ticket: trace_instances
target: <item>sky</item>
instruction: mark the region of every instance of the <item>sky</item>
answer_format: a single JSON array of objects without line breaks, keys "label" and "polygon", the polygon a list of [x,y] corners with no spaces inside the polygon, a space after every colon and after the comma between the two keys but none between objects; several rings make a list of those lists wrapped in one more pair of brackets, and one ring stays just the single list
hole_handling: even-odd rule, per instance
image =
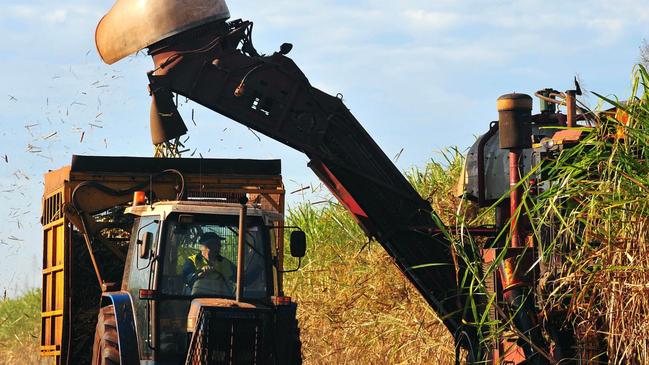
[{"label": "sky", "polygon": [[[273,53],[285,41],[295,45],[290,55],[307,75],[313,85],[332,95],[343,93],[345,103],[389,156],[399,156],[396,164],[403,171],[441,157],[441,151],[454,145],[465,151],[497,116],[495,101],[500,95],[512,92],[533,93],[541,88],[570,89],[576,75],[583,89],[624,98],[628,94],[633,67],[639,60],[639,48],[649,36],[649,0],[583,0],[564,1],[542,0],[384,0],[232,1],[228,2],[233,19],[242,18],[255,22],[253,40],[260,53]],[[15,296],[31,287],[40,286],[41,248],[40,206],[43,173],[70,163],[72,154],[153,156],[148,128],[150,103],[146,74],[152,67],[151,59],[140,53],[109,67],[99,60],[94,44],[94,28],[114,2],[109,0],[0,0],[0,200],[0,217],[6,217],[0,228],[0,293]],[[319,183],[306,166],[307,157],[263,136],[260,141],[246,128],[189,102],[180,109],[190,130],[187,144],[196,157],[282,159],[284,179],[288,192]],[[582,101],[594,107],[598,100],[587,92]],[[294,195],[289,198],[290,205],[311,198]]]}]

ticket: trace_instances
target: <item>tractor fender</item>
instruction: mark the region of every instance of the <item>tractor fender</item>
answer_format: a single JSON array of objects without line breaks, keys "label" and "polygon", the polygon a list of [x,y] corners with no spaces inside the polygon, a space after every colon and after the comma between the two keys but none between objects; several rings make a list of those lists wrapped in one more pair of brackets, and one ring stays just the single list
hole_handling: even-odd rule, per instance
[{"label": "tractor fender", "polygon": [[128,292],[123,291],[115,292],[103,293],[102,298],[101,306],[113,305],[114,306],[118,337],[118,346],[120,354],[120,361],[122,365],[139,365],[140,363],[135,319],[132,302],[132,298]]}]

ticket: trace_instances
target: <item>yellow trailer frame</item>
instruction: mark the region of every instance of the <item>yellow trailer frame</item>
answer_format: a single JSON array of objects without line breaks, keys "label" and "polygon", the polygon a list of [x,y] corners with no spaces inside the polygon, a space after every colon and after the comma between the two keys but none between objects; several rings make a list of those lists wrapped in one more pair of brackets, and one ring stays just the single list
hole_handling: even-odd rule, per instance
[{"label": "yellow trailer frame", "polygon": [[[264,210],[279,213],[280,221],[274,222],[276,226],[276,251],[280,265],[273,275],[276,293],[282,293],[282,267],[284,246],[283,221],[285,206],[285,192],[281,175],[280,161],[236,160],[174,159],[74,156],[71,165],[45,174],[45,186],[42,204],[43,252],[42,274],[41,341],[40,354],[44,357],[54,357],[56,364],[74,364],[73,359],[69,361],[71,336],[78,324],[76,318],[71,318],[75,285],[71,258],[79,253],[73,250],[73,234],[96,235],[103,225],[92,220],[92,214],[114,207],[127,205],[132,199],[132,195],[114,196],[89,188],[76,196],[77,204],[83,208],[82,215],[72,204],[73,191],[82,183],[92,181],[117,190],[122,190],[138,185],[161,200],[175,200],[177,181],[171,176],[160,178],[153,183],[150,178],[156,171],[173,168],[183,174],[186,197],[196,199],[248,197],[250,201],[258,205]],[[90,220],[86,226],[88,232],[83,232],[79,219]],[[257,167],[261,172],[255,174]]]}]

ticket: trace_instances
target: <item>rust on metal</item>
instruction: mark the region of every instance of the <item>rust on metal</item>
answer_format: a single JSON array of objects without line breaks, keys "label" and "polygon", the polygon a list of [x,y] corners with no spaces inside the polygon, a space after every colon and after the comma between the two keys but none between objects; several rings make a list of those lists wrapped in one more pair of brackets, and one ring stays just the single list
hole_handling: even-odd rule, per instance
[{"label": "rust on metal", "polygon": [[187,332],[190,333],[194,332],[202,308],[207,307],[235,308],[248,309],[253,309],[257,308],[255,305],[248,303],[222,298],[199,298],[192,300],[188,315],[187,328]]},{"label": "rust on metal", "polygon": [[568,129],[562,130],[557,132],[553,135],[552,140],[556,145],[561,145],[577,143],[581,138],[584,135],[584,131],[579,129]]},{"label": "rust on metal", "polygon": [[566,108],[567,122],[567,128],[571,128],[575,127],[577,111],[576,98],[576,91],[572,90],[568,90],[565,95]]},{"label": "rust on metal", "polygon": [[521,235],[519,221],[519,214],[520,216],[519,208],[521,203],[522,191],[522,186],[520,185],[521,157],[522,155],[520,150],[511,150],[509,153],[509,164],[510,186],[510,221],[511,243],[511,247],[516,248],[521,247]]}]

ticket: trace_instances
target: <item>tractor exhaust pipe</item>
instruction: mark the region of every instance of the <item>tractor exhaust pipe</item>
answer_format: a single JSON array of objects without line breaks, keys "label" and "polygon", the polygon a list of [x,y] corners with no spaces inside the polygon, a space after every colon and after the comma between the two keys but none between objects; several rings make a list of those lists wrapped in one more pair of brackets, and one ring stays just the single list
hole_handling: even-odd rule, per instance
[{"label": "tractor exhaust pipe", "polygon": [[529,257],[531,250],[527,246],[521,223],[524,219],[520,210],[523,192],[520,184],[522,167],[523,150],[532,147],[531,116],[533,101],[529,95],[513,93],[501,96],[498,100],[500,148],[509,150],[510,198],[510,244],[509,251],[500,268],[500,274],[503,290],[503,296],[509,306],[510,313],[514,313],[513,323],[525,338],[521,343],[528,364],[545,364],[550,363],[539,350],[544,351],[546,347],[538,321],[534,297],[533,286],[526,274],[531,269]]},{"label": "tractor exhaust pipe", "polygon": [[243,287],[245,284],[245,270],[244,266],[245,262],[245,238],[247,227],[246,228],[247,205],[248,199],[244,197],[240,201],[241,206],[240,209],[239,221],[238,244],[237,267],[237,276],[235,300],[240,303],[243,293]]}]

